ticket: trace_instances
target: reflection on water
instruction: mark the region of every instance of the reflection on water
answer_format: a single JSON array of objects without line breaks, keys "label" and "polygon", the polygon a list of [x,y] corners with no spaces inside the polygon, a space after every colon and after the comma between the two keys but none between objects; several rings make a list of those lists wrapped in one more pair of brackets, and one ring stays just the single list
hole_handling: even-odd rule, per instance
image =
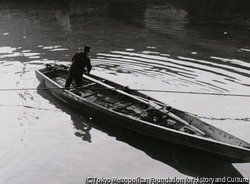
[{"label": "reflection on water", "polygon": [[[188,176],[197,177],[201,176],[206,177],[216,177],[220,178],[227,177],[243,177],[231,164],[226,162],[221,158],[208,154],[198,150],[177,145],[146,136],[140,134],[129,130],[126,130],[110,124],[108,122],[104,122],[100,119],[93,120],[85,117],[92,117],[84,112],[85,116],[80,116],[83,112],[75,109],[70,106],[67,107],[67,104],[55,99],[50,92],[42,90],[43,86],[39,85],[38,88],[38,94],[48,100],[58,108],[62,110],[66,113],[70,115],[74,126],[76,130],[75,135],[82,138],[85,141],[91,142],[91,135],[90,131],[92,127],[106,133],[110,136],[115,137],[118,141],[122,141],[140,150],[141,150],[154,159],[158,160],[174,168],[180,172]],[[213,168],[212,172],[206,168]]]},{"label": "reflection on water", "polygon": [[48,100],[52,103],[58,108],[67,113],[71,115],[71,119],[76,130],[75,135],[79,137],[84,141],[92,142],[91,141],[91,136],[90,134],[91,126],[83,122],[87,121],[88,122],[89,120],[82,116],[77,115],[82,113],[78,112],[80,111],[74,112],[76,110],[69,107],[67,107],[67,104],[61,103],[56,99],[52,95],[49,91],[45,90],[43,90],[44,88],[45,87],[40,84],[39,85],[37,88],[37,93],[43,97],[44,98]]},{"label": "reflection on water", "polygon": [[[139,0],[133,1],[115,0],[88,0],[84,2],[80,0],[48,1],[13,1],[0,1],[0,72],[2,88],[24,88],[33,87],[38,85],[34,75],[34,70],[43,67],[43,64],[53,62],[69,62],[81,43],[93,46],[90,55],[93,66],[93,73],[133,88],[192,92],[230,94],[250,94],[250,89],[249,71],[250,67],[249,60],[250,53],[249,42],[249,2],[245,0],[236,1],[214,0],[207,1],[191,0],[184,1],[162,0],[153,1]],[[72,183],[83,183],[84,176],[95,175],[97,170],[104,174],[111,173],[126,175],[126,173],[163,176],[167,173],[172,176],[177,175],[181,177],[188,176],[221,177],[225,176],[250,177],[248,169],[250,164],[233,166],[210,155],[145,137],[137,134],[104,124],[99,120],[89,120],[89,116],[85,116],[81,113],[63,105],[47,93],[38,90],[39,95],[34,91],[22,91],[3,92],[0,102],[1,107],[8,107],[13,114],[1,114],[7,121],[11,121],[11,125],[3,124],[4,138],[0,140],[6,148],[2,156],[12,152],[12,156],[6,158],[8,163],[15,157],[20,166],[10,174],[5,175],[7,179],[17,175],[21,177],[18,171],[25,170],[29,162],[35,163],[35,174],[41,173],[40,164],[35,158],[39,157],[43,161],[55,168],[63,168],[66,172],[61,175],[55,171],[46,173],[51,182],[56,178],[61,178],[64,182],[66,178],[77,178]],[[195,114],[202,117],[210,123],[249,141],[249,98],[194,95],[188,96],[177,94],[148,92],[148,94],[173,106]],[[42,158],[38,150],[27,162],[21,161],[35,149],[42,150],[44,154]],[[110,156],[103,157],[107,150],[112,156],[112,166],[106,168],[104,163],[109,161]],[[73,171],[86,170],[86,175],[69,174]],[[132,170],[128,163],[139,161],[142,166],[134,166]],[[23,145],[16,141],[20,136],[27,149],[23,149]],[[152,166],[152,170],[141,170],[142,167],[147,168],[147,164]],[[60,124],[53,118],[58,118],[66,124]],[[46,141],[43,132],[53,141]],[[37,147],[38,140],[44,140],[42,145]],[[11,144],[6,144],[7,137],[11,139]],[[5,171],[12,170],[14,162]],[[74,168],[69,173],[68,164]],[[17,132],[17,138],[13,138],[13,132]],[[51,148],[51,152],[47,153],[47,145]],[[36,126],[37,126],[45,132],[37,131]],[[74,131],[70,131],[72,121]],[[59,151],[67,156],[61,154],[55,158]],[[69,153],[77,155],[74,159]],[[76,152],[78,147],[83,153]],[[40,123],[44,119],[49,122]],[[146,158],[140,151],[147,154]],[[37,132],[36,137],[31,132]],[[3,161],[0,166],[6,166]],[[60,127],[58,132],[55,125]],[[72,150],[66,149],[68,145]],[[54,145],[53,140],[58,144]],[[48,171],[43,167],[43,171]],[[41,176],[39,181],[43,181]]]}]

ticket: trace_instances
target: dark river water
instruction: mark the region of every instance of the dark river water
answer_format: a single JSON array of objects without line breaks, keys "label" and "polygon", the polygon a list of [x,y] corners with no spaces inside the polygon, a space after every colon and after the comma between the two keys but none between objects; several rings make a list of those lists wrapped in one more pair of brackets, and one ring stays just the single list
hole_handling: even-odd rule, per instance
[{"label": "dark river water", "polygon": [[[199,177],[212,178],[250,178],[250,163],[230,163],[206,153],[154,139],[110,125],[73,108],[57,100],[46,91],[39,90],[40,86],[34,71],[41,68],[47,63],[69,63],[74,53],[76,53],[81,45],[87,44],[92,46],[90,56],[93,67],[92,73],[109,79],[132,88],[145,90],[143,92],[176,108],[195,114],[203,120],[250,142],[250,96],[250,59],[250,8],[248,1],[224,0],[160,0],[156,1],[136,0],[61,0],[45,0],[17,1],[0,1],[0,79],[1,83],[0,114],[1,119],[0,128],[0,183],[22,184],[33,183],[68,183],[76,184],[85,183],[87,177],[124,178],[195,178]],[[205,93],[223,94],[225,95],[209,95]],[[162,90],[170,92],[156,92]],[[189,94],[195,92],[200,94]]]}]

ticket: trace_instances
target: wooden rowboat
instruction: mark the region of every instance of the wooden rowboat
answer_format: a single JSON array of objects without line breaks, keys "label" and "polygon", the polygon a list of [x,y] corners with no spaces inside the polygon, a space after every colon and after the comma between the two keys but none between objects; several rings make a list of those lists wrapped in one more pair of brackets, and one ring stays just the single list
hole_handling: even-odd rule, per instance
[{"label": "wooden rowboat", "polygon": [[68,66],[64,65],[47,65],[45,68],[35,71],[38,79],[53,95],[60,99],[77,108],[116,125],[150,136],[197,149],[212,153],[227,159],[231,162],[250,162],[250,144],[224,131],[206,123],[191,114],[173,108],[168,105],[139,92],[128,88],[118,84],[93,75],[82,75],[83,86],[80,88],[74,88],[66,89],[64,86],[68,73]]}]

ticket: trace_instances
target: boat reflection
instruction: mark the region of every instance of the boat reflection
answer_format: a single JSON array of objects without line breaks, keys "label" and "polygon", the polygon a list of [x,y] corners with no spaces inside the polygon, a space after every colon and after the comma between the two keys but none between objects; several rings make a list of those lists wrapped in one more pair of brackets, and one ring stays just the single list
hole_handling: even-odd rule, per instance
[{"label": "boat reflection", "polygon": [[157,160],[166,164],[184,174],[188,176],[195,177],[219,178],[228,177],[236,177],[243,178],[240,172],[230,163],[223,159],[211,154],[202,151],[171,143],[150,137],[128,130],[115,126],[94,117],[90,118],[92,116],[83,112],[55,98],[49,91],[45,90],[38,90],[43,87],[40,83],[36,92],[44,98],[48,100],[54,105],[61,110],[71,116],[73,124],[76,129],[75,135],[79,137],[85,141],[91,142],[91,137],[90,130],[93,128],[101,131],[112,137],[114,137],[119,141],[126,143],[131,146],[144,152],[153,159]]},{"label": "boat reflection", "polygon": [[71,106],[66,106],[68,105],[64,103],[55,98],[49,91],[45,90],[38,90],[44,87],[40,84],[39,84],[37,88],[37,93],[44,98],[50,101],[55,106],[71,116],[71,119],[76,130],[75,134],[76,136],[81,138],[84,142],[85,141],[91,142],[91,134],[90,136],[91,125],[84,122],[88,122],[91,121],[86,118],[89,116],[80,116],[80,112],[75,110],[75,109],[72,110]]}]

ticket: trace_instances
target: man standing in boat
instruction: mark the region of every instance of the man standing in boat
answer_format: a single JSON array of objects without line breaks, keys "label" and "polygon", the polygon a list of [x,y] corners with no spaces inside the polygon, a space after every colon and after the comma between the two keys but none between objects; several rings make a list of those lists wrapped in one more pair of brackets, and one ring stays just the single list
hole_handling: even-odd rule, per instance
[{"label": "man standing in boat", "polygon": [[67,79],[66,80],[65,87],[68,88],[69,88],[73,80],[76,82],[77,87],[81,87],[82,85],[82,74],[86,72],[85,67],[87,68],[87,74],[89,74],[91,70],[92,67],[91,64],[89,57],[87,55],[89,52],[91,48],[91,47],[86,45],[85,47],[84,45],[84,52],[80,52],[75,54],[72,59],[73,62],[70,67],[69,71],[69,75]]}]

